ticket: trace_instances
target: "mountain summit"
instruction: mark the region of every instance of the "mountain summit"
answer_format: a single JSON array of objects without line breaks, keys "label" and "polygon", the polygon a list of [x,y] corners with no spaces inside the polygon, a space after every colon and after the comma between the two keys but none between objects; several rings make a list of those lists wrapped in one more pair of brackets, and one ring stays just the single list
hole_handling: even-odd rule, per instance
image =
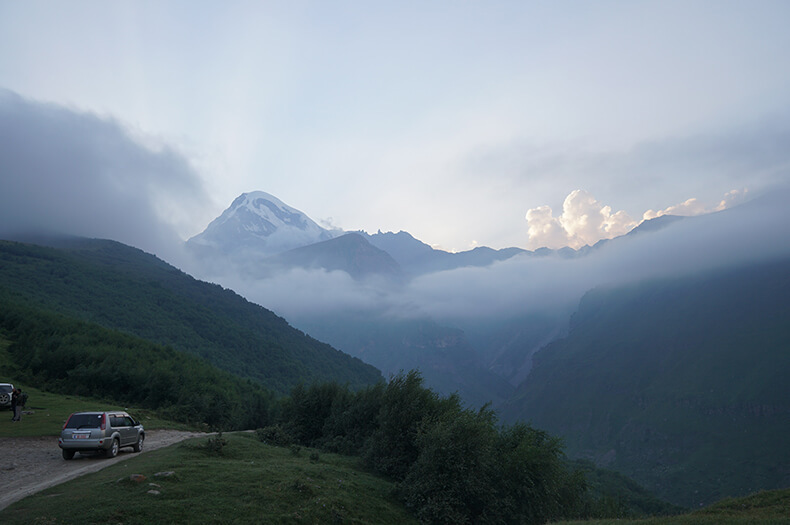
[{"label": "mountain summit", "polygon": [[204,231],[188,240],[187,245],[194,250],[205,252],[218,252],[226,256],[239,251],[254,252],[259,255],[267,256],[326,240],[332,239],[337,234],[321,227],[301,211],[289,206],[270,194],[260,191],[241,194],[219,217],[212,221]]}]

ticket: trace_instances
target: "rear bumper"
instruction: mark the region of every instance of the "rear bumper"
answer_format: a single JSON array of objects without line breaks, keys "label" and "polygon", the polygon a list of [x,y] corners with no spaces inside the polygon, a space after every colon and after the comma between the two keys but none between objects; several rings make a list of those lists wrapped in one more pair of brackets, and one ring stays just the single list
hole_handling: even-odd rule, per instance
[{"label": "rear bumper", "polygon": [[102,450],[108,450],[112,444],[112,438],[92,439],[67,439],[59,438],[58,446],[62,449],[66,450],[79,451]]}]

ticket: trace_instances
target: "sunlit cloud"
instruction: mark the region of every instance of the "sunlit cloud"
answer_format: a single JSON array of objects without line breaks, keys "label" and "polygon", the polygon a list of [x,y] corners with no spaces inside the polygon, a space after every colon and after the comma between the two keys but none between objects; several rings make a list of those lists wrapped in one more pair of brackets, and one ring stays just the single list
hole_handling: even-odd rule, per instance
[{"label": "sunlit cloud", "polygon": [[554,218],[552,210],[549,206],[542,206],[528,210],[526,217],[529,237],[528,248],[533,249],[544,247],[556,249],[567,246],[575,249],[594,244],[601,239],[610,239],[625,234],[638,224],[626,212],[621,210],[613,213],[611,206],[601,204],[587,191],[578,189],[571,192],[564,201],[562,215]]},{"label": "sunlit cloud", "polygon": [[650,220],[664,215],[693,216],[724,210],[742,201],[749,190],[745,188],[741,190],[735,189],[727,192],[720,202],[716,206],[712,207],[707,206],[696,198],[690,198],[682,203],[665,208],[665,209],[656,211],[651,209],[646,211],[643,215],[643,220]]},{"label": "sunlit cloud", "polygon": [[564,201],[562,214],[555,217],[551,207],[545,205],[527,210],[526,217],[528,228],[528,248],[532,250],[545,247],[552,249],[567,247],[578,249],[585,246],[591,246],[602,239],[611,239],[626,234],[642,222],[666,215],[687,216],[697,216],[727,209],[743,201],[748,189],[728,191],[716,206],[709,206],[696,198],[690,198],[683,202],[657,211],[650,209],[643,213],[642,221],[636,221],[623,210],[612,213],[612,207],[603,204],[587,191],[578,189],[571,192]]}]

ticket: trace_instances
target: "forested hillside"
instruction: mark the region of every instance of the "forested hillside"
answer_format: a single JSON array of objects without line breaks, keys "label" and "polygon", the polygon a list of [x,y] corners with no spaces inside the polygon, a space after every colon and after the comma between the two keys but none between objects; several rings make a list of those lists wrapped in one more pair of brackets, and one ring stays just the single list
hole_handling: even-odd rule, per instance
[{"label": "forested hillside", "polygon": [[249,302],[230,290],[196,280],[152,255],[113,241],[74,239],[47,239],[48,246],[0,241],[0,292],[18,303],[63,314],[135,335],[152,342],[197,355],[225,370],[257,381],[276,392],[285,393],[297,383],[321,380],[333,380],[356,386],[375,383],[381,379],[380,371],[304,334],[270,311]]},{"label": "forested hillside", "polygon": [[1,375],[53,392],[90,397],[153,410],[169,420],[215,429],[248,429],[266,424],[272,415],[275,395],[261,385],[218,369],[201,358],[148,342],[140,338],[61,315],[21,306],[0,292],[0,339],[10,342],[6,351],[8,358]]},{"label": "forested hillside", "polygon": [[689,507],[710,503],[726,496],[742,495],[761,489],[790,486],[790,447],[786,446],[790,428],[790,300],[790,262],[786,259],[747,267],[592,291],[583,298],[567,338],[550,344],[535,356],[534,368],[505,412],[508,418],[526,420],[564,438],[571,456],[587,457],[636,479],[661,497]]}]

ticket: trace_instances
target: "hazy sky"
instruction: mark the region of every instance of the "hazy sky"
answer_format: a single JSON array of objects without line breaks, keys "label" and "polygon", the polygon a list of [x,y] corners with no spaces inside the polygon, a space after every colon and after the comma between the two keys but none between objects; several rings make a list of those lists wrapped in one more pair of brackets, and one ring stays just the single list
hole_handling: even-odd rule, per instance
[{"label": "hazy sky", "polygon": [[[136,202],[184,238],[198,233],[242,192],[263,189],[314,218],[348,230],[406,230],[427,243],[459,251],[477,244],[495,247],[581,244],[594,237],[624,231],[652,210],[651,216],[676,205],[693,214],[739,198],[745,188],[753,193],[790,179],[790,1],[494,1],[348,2],[250,1],[0,1],[0,88],[4,89],[0,128],[8,156],[19,150],[10,146],[18,125],[42,144],[25,162],[35,160],[43,175],[29,183],[10,169],[26,163],[0,159],[0,191],[10,203],[35,194],[46,202],[89,194],[109,195],[100,213],[141,213]],[[129,161],[106,176],[107,160],[96,154],[74,155],[68,144],[55,148],[35,130],[57,120],[76,148],[101,147],[103,136]],[[83,161],[97,169],[80,176]],[[120,146],[127,138],[141,148]]]}]

